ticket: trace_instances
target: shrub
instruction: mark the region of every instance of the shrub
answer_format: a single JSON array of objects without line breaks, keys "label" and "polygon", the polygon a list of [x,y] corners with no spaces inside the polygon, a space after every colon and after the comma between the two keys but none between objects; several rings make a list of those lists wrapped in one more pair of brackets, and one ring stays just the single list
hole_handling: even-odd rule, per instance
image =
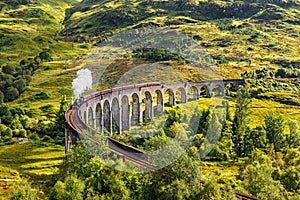
[{"label": "shrub", "polygon": [[56,142],[49,136],[47,135],[42,138],[42,142],[47,142],[52,143]]}]

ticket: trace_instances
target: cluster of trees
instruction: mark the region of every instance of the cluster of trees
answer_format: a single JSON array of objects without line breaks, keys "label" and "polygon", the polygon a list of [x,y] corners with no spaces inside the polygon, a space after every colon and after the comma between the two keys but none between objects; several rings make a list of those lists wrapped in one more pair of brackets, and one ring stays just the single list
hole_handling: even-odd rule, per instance
[{"label": "cluster of trees", "polygon": [[[128,163],[125,163],[121,160],[117,159],[108,161],[115,167],[111,168],[104,163],[108,162],[95,158],[80,144],[68,154],[59,171],[54,178],[51,188],[46,197],[51,200],[71,200],[94,199],[187,199],[220,199],[235,200],[234,191],[229,187],[225,190],[220,190],[215,180],[208,181],[203,185],[201,185],[201,174],[199,169],[200,161],[195,151],[191,148],[176,161],[170,165],[153,172],[147,173],[141,173],[125,172],[122,170],[129,167],[133,169],[136,167]],[[38,190],[25,181],[22,185],[18,184],[12,194],[11,199],[20,199],[30,196],[34,199],[38,198]]]},{"label": "cluster of trees", "polygon": [[134,57],[143,59],[147,60],[156,61],[168,61],[172,60],[177,61],[181,64],[183,64],[185,63],[185,59],[181,56],[171,52],[167,50],[161,49],[155,49],[146,48],[142,49],[138,49],[134,51],[133,52]]},{"label": "cluster of trees", "polygon": [[[250,129],[249,124],[250,109],[251,101],[250,94],[247,88],[243,87],[238,90],[236,108],[233,120],[229,110],[228,103],[224,102],[222,108],[227,110],[225,114],[217,113],[217,109],[197,110],[190,120],[190,126],[186,125],[187,117],[176,108],[169,110],[164,127],[159,130],[146,132],[149,137],[141,140],[131,138],[131,142],[149,152],[159,152],[152,157],[150,156],[151,161],[158,165],[163,164],[161,169],[148,173],[125,172],[129,169],[136,169],[133,165],[115,157],[97,158],[84,148],[83,144],[79,143],[67,156],[58,173],[53,180],[51,189],[47,194],[49,199],[130,199],[236,199],[234,190],[240,191],[254,195],[262,199],[300,199],[300,186],[299,182],[300,172],[300,137],[299,128],[296,121],[292,120],[285,121],[271,112],[266,115],[263,125]],[[201,186],[201,175],[199,166],[201,166],[200,152],[204,142],[211,142],[207,136],[209,129],[221,133],[220,138],[208,156],[221,160],[235,159],[243,157],[245,161],[241,166],[237,177],[232,177],[231,181],[226,181],[223,190],[219,186],[219,182],[224,184],[224,180],[213,177]],[[25,197],[21,195],[31,195],[39,196],[38,190],[33,188],[27,181],[23,186],[18,185],[14,191],[11,199],[16,199]],[[62,131],[64,118],[63,112],[59,113],[56,120],[60,125],[57,129]],[[106,152],[105,145],[97,145],[97,151]],[[64,98],[61,103],[61,111],[67,107],[67,103]],[[290,129],[289,135],[285,135],[283,131],[286,124]],[[172,162],[166,163],[173,155],[179,157]],[[185,142],[192,138],[195,140],[187,146]],[[286,154],[284,159],[282,153]],[[163,148],[163,152],[158,151]]]},{"label": "cluster of trees", "polygon": [[31,77],[35,70],[40,66],[41,62],[46,61],[50,61],[52,60],[51,56],[48,51],[43,51],[37,56],[33,58],[29,58],[21,60],[19,65],[17,66],[11,64],[7,64],[3,66],[2,67],[2,72],[0,72],[0,103],[11,101],[15,99],[24,91],[26,86],[30,83],[32,78]]},{"label": "cluster of trees", "polygon": [[280,68],[274,71],[266,68],[260,69],[258,69],[254,71],[248,71],[243,73],[242,76],[247,79],[257,79],[276,78],[299,78],[300,76],[300,69],[296,68],[291,65],[288,66],[283,68]]},{"label": "cluster of trees", "polygon": [[11,138],[16,137],[27,138],[35,140],[40,140],[40,137],[43,137],[42,141],[53,142],[60,144],[64,144],[64,113],[67,108],[71,102],[64,97],[61,101],[60,109],[57,113],[55,119],[48,119],[42,116],[38,117],[33,116],[32,110],[25,110],[21,107],[18,106],[10,108],[5,104],[0,105],[0,145],[9,144],[13,142]]}]

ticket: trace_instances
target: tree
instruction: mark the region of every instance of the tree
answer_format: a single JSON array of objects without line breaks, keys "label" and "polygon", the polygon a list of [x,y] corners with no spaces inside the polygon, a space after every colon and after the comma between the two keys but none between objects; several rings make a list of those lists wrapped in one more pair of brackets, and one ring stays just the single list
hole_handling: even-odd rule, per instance
[{"label": "tree", "polygon": [[172,110],[168,111],[167,116],[167,118],[164,129],[165,129],[166,133],[168,130],[171,126],[175,122],[181,123],[181,117],[182,119],[181,111],[177,108],[175,109],[170,109]]},{"label": "tree", "polygon": [[12,191],[10,198],[10,200],[34,200],[38,199],[38,195],[39,191],[38,190],[31,187],[31,183],[29,182],[25,179],[22,180],[22,181],[15,184]]},{"label": "tree", "polygon": [[[173,162],[169,165],[157,170],[152,173],[152,177],[151,184],[145,186],[143,194],[142,199],[155,199],[159,200],[162,199],[191,199],[200,189],[200,178],[199,161],[193,157],[189,157],[189,153],[183,153],[179,158],[179,159]],[[194,151],[194,149],[192,148],[187,151]]]},{"label": "tree", "polygon": [[298,124],[296,120],[288,119],[287,124],[289,128],[289,132],[290,132],[288,137],[287,140],[289,147],[290,148],[292,148],[300,146],[300,131],[298,130],[299,128]]},{"label": "tree", "polygon": [[224,100],[223,102],[222,100],[222,105],[225,106],[226,112],[226,120],[228,121],[232,121],[230,109],[230,105],[229,105],[228,101]]},{"label": "tree", "polygon": [[46,51],[42,51],[39,55],[38,58],[39,56],[41,60],[44,61],[48,62],[53,60],[50,54],[48,54],[50,53]]},{"label": "tree", "polygon": [[248,131],[249,117],[251,113],[250,107],[252,102],[249,90],[245,87],[241,87],[237,92],[237,100],[235,114],[233,124],[233,141],[235,145],[235,150],[238,156],[243,156],[244,154],[244,139],[247,129]]},{"label": "tree", "polygon": [[50,193],[50,200],[82,200],[83,198],[83,193],[85,186],[83,181],[79,179],[74,175],[70,175],[66,177],[64,182],[59,181],[55,184]]},{"label": "tree", "polygon": [[4,103],[4,95],[2,91],[0,91],[0,105]]},{"label": "tree", "polygon": [[[117,170],[113,169],[106,165],[100,160],[93,158],[86,164],[87,175],[85,183],[87,190],[87,197],[96,197],[99,199],[130,199],[130,190],[127,188],[126,183],[125,174]],[[121,171],[122,167],[122,163],[115,162],[115,166],[117,169],[119,166]]]},{"label": "tree", "polygon": [[232,141],[232,122],[228,121],[227,121],[225,125],[224,129],[222,132],[221,138],[216,145],[212,151],[209,155],[214,156],[215,156],[220,159],[228,160],[232,157],[233,153],[233,145],[234,145]]},{"label": "tree", "polygon": [[13,130],[18,129],[23,129],[22,123],[20,122],[19,117],[17,114],[13,116],[10,126]]},{"label": "tree", "polygon": [[168,136],[172,138],[175,138],[182,141],[185,140],[187,140],[187,135],[186,131],[183,126],[179,123],[178,122],[174,122],[168,130],[167,135]]},{"label": "tree", "polygon": [[216,177],[212,177],[210,180],[205,183],[201,191],[200,199],[205,200],[217,200],[222,199],[220,188],[217,183],[217,179]]},{"label": "tree", "polygon": [[246,134],[244,140],[244,149],[245,155],[249,156],[252,152],[253,150],[257,148],[262,150],[266,148],[267,142],[266,132],[264,128],[261,126],[259,126],[251,130],[249,129]]},{"label": "tree", "polygon": [[204,109],[203,111],[202,109],[200,116],[198,129],[197,133],[203,133],[201,134],[206,135],[209,125],[211,121],[212,115],[210,110],[208,109]]},{"label": "tree", "polygon": [[65,113],[65,112],[71,104],[72,103],[71,101],[66,99],[66,96],[63,96],[62,100],[61,98],[60,106],[59,110],[56,115],[56,122],[57,126],[60,131],[64,131]]},{"label": "tree", "polygon": [[300,189],[300,165],[296,166],[290,166],[282,172],[280,179],[283,184],[285,187],[285,188],[289,190],[289,191],[296,192]]},{"label": "tree", "polygon": [[2,68],[2,72],[7,74],[11,74],[12,75],[16,73],[16,67],[10,64],[6,64],[8,65],[4,65]]},{"label": "tree", "polygon": [[256,149],[252,154],[251,158],[248,160],[248,164],[242,172],[241,170],[240,176],[242,180],[242,186],[253,195],[264,200],[274,199],[277,200],[285,199],[283,195],[284,189],[280,182],[273,180],[272,175],[274,170],[272,167],[271,161],[269,157],[261,151]]},{"label": "tree", "polygon": [[18,89],[19,93],[22,93],[24,91],[26,84],[26,80],[22,79],[18,79],[20,80],[16,80],[14,83],[14,87]]},{"label": "tree", "polygon": [[276,117],[271,110],[265,117],[264,122],[265,122],[265,126],[264,127],[266,131],[267,138],[269,142],[270,143],[274,145],[274,150],[276,151],[280,151],[281,148],[284,147],[285,138],[284,137],[284,127],[285,129],[284,123],[284,119],[280,116]]},{"label": "tree", "polygon": [[8,106],[6,104],[2,104],[1,106],[0,104],[0,117],[3,124],[8,125],[11,123],[12,117],[11,113]]},{"label": "tree", "polygon": [[16,99],[19,95],[19,91],[14,87],[10,86],[11,87],[8,87],[6,91],[6,95],[5,95],[8,100],[12,100]]}]

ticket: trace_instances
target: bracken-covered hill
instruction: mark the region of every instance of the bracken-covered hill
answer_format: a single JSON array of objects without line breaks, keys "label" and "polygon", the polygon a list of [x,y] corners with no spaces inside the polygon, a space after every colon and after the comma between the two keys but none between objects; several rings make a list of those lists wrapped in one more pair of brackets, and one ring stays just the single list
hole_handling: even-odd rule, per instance
[{"label": "bracken-covered hill", "polygon": [[84,0],[67,10],[64,24],[64,28],[59,34],[69,41],[84,42],[93,42],[97,43],[102,41],[106,38],[119,32],[130,29],[149,25],[175,29],[192,37],[200,43],[215,60],[223,72],[225,77],[230,77],[239,76],[241,72],[251,69],[266,67],[275,69],[285,64],[289,64],[299,67],[300,57],[299,58],[300,16],[300,5],[295,1],[273,0],[218,1],[209,1],[185,0],[171,1],[119,0],[115,1],[101,0]]}]

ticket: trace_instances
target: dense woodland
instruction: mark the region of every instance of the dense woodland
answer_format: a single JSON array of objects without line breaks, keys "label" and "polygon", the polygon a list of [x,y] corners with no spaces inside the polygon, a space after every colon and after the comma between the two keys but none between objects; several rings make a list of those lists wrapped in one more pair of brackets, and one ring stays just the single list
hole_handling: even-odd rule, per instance
[{"label": "dense woodland", "polygon": [[[295,0],[260,0],[230,1],[182,0],[170,1],[118,0],[114,1],[74,0],[5,0],[0,3],[0,175],[0,199],[59,199],[193,199],[235,199],[235,191],[255,196],[262,199],[300,199],[300,115],[299,111],[300,85],[299,47],[300,27],[300,4]],[[59,157],[52,156],[64,154],[64,112],[73,102],[72,80],[75,78],[77,70],[84,66],[84,58],[95,48],[109,37],[124,31],[147,26],[169,28],[186,35],[202,46],[213,60],[224,79],[237,78],[245,78],[246,84],[237,90],[226,88],[226,97],[221,104],[226,113],[221,115],[217,109],[209,107],[209,98],[201,98],[189,122],[186,109],[177,107],[167,107],[165,115],[167,120],[163,127],[158,130],[150,120],[140,127],[113,137],[118,140],[146,151],[153,151],[163,148],[172,141],[182,139],[192,141],[188,148],[178,141],[178,145],[170,150],[174,155],[186,149],[177,161],[156,171],[148,173],[136,173],[124,172],[124,169],[136,169],[136,167],[115,157],[106,160],[96,157],[84,148],[86,144],[80,143],[65,156]],[[186,77],[188,81],[199,81],[197,74],[193,74],[190,63],[181,56],[161,49],[136,49],[122,59],[116,60],[107,70],[101,80],[106,83],[105,88],[112,87],[136,63],[161,63],[173,67],[174,72]],[[206,137],[209,125],[213,123],[213,129],[220,133],[220,139],[205,158],[200,158],[204,142],[211,142]],[[108,153],[106,147],[99,147],[98,152]],[[129,41],[119,41],[129,45]],[[191,125],[198,128],[192,131]],[[19,144],[20,140],[28,143]],[[4,180],[15,180],[11,183]]]}]

